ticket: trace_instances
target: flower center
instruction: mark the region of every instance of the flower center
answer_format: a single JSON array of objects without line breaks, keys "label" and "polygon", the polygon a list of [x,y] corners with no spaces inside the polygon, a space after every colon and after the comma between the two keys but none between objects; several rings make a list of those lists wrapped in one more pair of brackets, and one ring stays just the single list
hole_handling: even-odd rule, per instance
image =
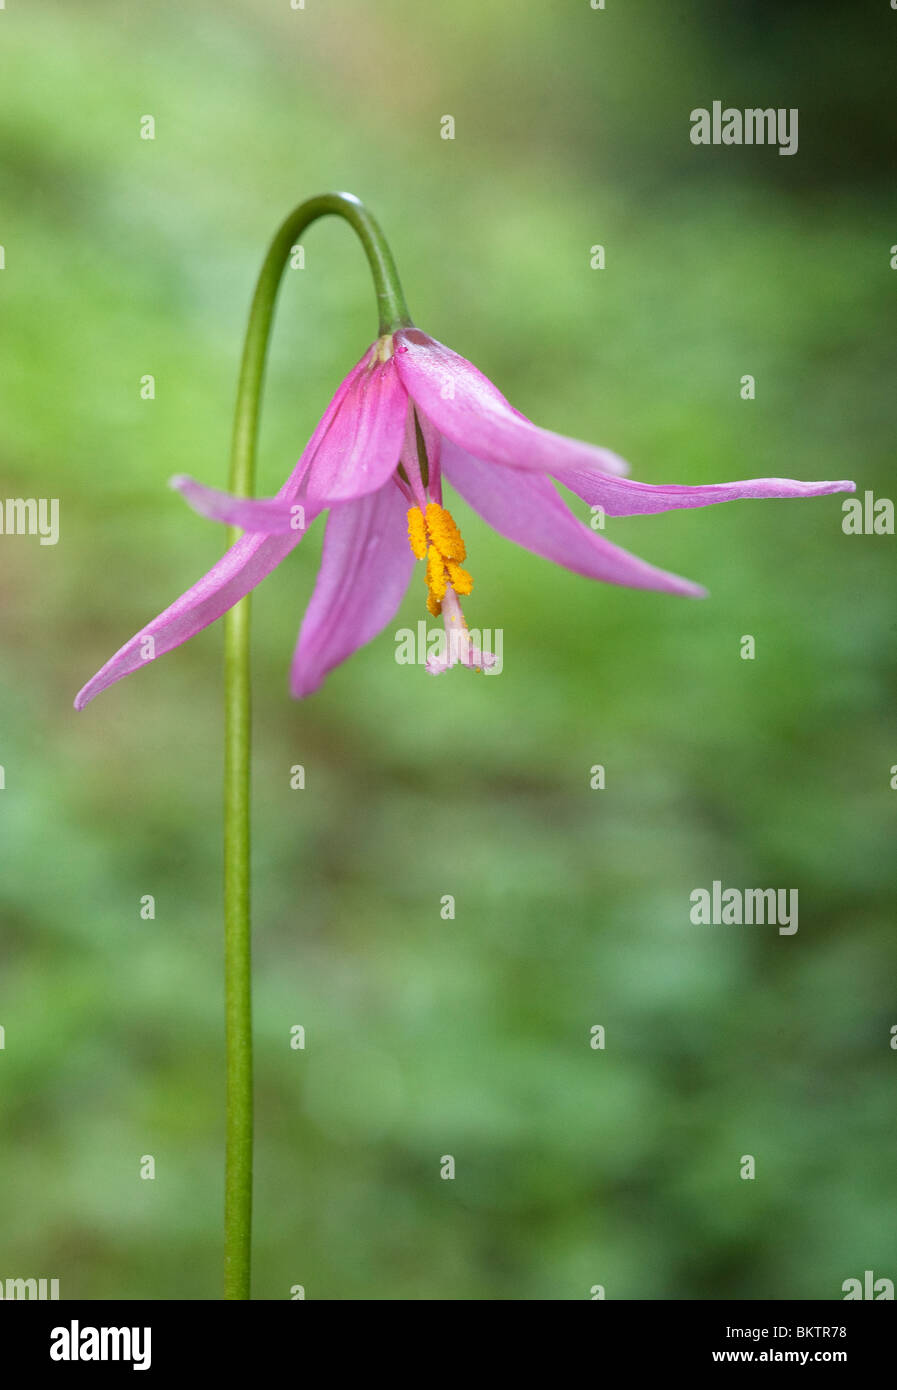
[{"label": "flower center", "polygon": [[442,610],[442,602],[450,585],[457,595],[469,595],[473,586],[472,576],[460,565],[466,557],[466,547],[457,525],[448,510],[434,502],[428,502],[425,513],[416,505],[407,511],[409,544],[415,557],[426,562],[427,607],[431,614],[438,616]]}]

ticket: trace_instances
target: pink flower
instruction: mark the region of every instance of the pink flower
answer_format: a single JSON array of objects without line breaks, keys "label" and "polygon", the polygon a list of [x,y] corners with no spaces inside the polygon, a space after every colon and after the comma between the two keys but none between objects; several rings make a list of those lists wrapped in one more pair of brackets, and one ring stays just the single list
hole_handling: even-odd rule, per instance
[{"label": "pink flower", "polygon": [[81,709],[103,689],[195,635],[247,594],[294,549],[317,514],[329,508],[320,573],[300,630],[289,686],[297,699],[315,692],[327,674],[394,619],[418,559],[426,563],[427,608],[443,616],[448,637],[446,659],[429,663],[434,673],[456,663],[484,667],[493,659],[468,641],[459,598],[471,592],[463,539],[443,502],[443,476],[493,528],[531,551],[595,580],[695,597],[705,591],[622,550],[573,516],[558,494],[552,478],[612,516],[658,512],[743,498],[800,497],[855,490],[852,481],[806,483],[777,477],[703,486],[653,485],[625,480],[626,465],[613,453],[533,426],[472,364],[412,327],[378,339],[340,386],[290,477],[273,499],[243,501],[184,477],[172,482],[202,515],[243,528],[244,534],[206,575],[123,646],[80,691],[74,704]]}]

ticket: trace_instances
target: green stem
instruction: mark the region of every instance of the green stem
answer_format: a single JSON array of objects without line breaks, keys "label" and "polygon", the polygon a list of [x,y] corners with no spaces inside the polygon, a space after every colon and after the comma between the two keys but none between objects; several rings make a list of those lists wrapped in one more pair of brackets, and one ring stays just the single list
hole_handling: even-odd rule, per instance
[{"label": "green stem", "polygon": [[[225,1278],[224,1299],[238,1300],[250,1298],[253,1137],[252,1016],[251,989],[250,874],[251,681],[250,676],[250,601],[247,596],[225,615],[224,871],[226,1066]],[[252,301],[238,384],[231,454],[230,491],[241,498],[253,497],[257,439],[264,371],[276,297],[293,245],[311,223],[330,214],[346,219],[360,239],[372,273],[377,300],[380,336],[411,325],[393,259],[379,226],[359,200],[344,192],[315,197],[296,208],[279,228],[266,255]],[[228,535],[231,545],[241,533],[233,528]]]}]

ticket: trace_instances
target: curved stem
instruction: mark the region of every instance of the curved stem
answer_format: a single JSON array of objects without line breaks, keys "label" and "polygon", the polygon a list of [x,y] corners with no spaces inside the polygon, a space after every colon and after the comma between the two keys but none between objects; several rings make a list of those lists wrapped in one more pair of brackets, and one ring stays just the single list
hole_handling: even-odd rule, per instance
[{"label": "curved stem", "polygon": [[[224,883],[226,1058],[225,1299],[250,1298],[253,1135],[250,891],[250,790],[251,750],[250,603],[247,596],[225,615]],[[380,335],[411,325],[392,255],[377,223],[359,200],[343,192],[314,197],[296,208],[279,228],[266,255],[253,296],[240,370],[231,450],[230,491],[241,498],[253,497],[256,450],[263,379],[276,295],[294,244],[311,223],[327,215],[340,216],[350,224],[362,243],[373,277],[377,301]],[[228,536],[231,545],[241,533],[233,528]]]}]

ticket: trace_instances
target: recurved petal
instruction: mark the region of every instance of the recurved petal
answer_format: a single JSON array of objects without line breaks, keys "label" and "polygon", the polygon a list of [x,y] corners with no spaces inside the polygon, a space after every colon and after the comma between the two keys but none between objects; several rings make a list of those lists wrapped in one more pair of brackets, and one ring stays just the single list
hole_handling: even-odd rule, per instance
[{"label": "recurved petal", "polygon": [[621,516],[661,512],[676,509],[699,507],[738,499],[800,498],[856,490],[852,481],[805,482],[780,478],[765,478],[695,486],[677,485],[652,485],[621,478],[598,477],[593,471],[564,467],[553,470],[553,476],[591,505],[600,505],[608,515]]},{"label": "recurved petal", "polygon": [[707,591],[689,581],[656,568],[616,546],[587,527],[569,511],[549,478],[486,464],[451,443],[444,444],[443,465],[445,476],[465,499],[498,532],[530,550],[573,571],[609,583],[702,598]]},{"label": "recurved petal", "polygon": [[390,482],[378,491],[332,507],[327,521],[321,565],[316,585],[302,624],[292,665],[290,685],[292,696],[300,699],[316,691],[328,672],[377,635],[394,616],[407,588],[415,561],[407,539],[406,502],[397,486]]},{"label": "recurved petal", "polygon": [[270,535],[302,532],[309,523],[306,504],[296,501],[282,500],[278,497],[246,500],[225,491],[205,486],[187,475],[176,475],[170,479],[170,485],[179,492],[193,509],[206,518],[242,528],[248,532],[257,532]]},{"label": "recurved petal", "polygon": [[399,463],[409,399],[391,363],[378,361],[376,345],[368,350],[340,385],[290,476],[274,498],[243,500],[228,492],[207,486],[186,475],[177,475],[169,481],[195,511],[207,518],[264,534],[286,534],[303,530],[308,523],[304,507],[296,500],[300,491],[310,499],[310,511],[316,514],[331,501],[344,500],[379,488]]},{"label": "recurved petal", "polygon": [[562,468],[574,468],[598,475],[627,473],[628,464],[610,451],[535,426],[509,404],[493,383],[466,359],[416,329],[402,330],[395,337],[395,364],[408,393],[444,436],[477,457],[506,467],[555,474]]},{"label": "recurved petal", "polygon": [[[104,689],[187,640],[222,615],[272,571],[301,540],[305,529],[290,529],[276,535],[255,531],[240,538],[205,576],[123,646],[77,694],[74,707],[81,709]],[[291,506],[299,496],[309,470],[355,380],[363,373],[372,348],[340,385],[296,465],[274,499],[258,504],[263,507]],[[232,508],[247,505],[230,496],[191,482],[191,502],[207,501],[219,519],[243,525]],[[304,501],[306,527],[323,507]]]},{"label": "recurved petal", "polygon": [[304,531],[290,535],[268,536],[257,534],[248,534],[240,538],[208,573],[161,614],[143,628],[110,659],[76,696],[75,707],[80,710],[104,689],[186,641],[218,618],[266,577],[300,541]]}]

